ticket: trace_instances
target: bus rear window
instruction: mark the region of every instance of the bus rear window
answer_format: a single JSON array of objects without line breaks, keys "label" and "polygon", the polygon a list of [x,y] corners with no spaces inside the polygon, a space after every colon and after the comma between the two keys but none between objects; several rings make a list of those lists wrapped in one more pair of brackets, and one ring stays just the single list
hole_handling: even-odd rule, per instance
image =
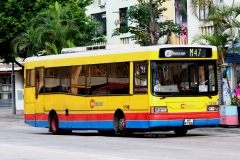
[{"label": "bus rear window", "polygon": [[26,86],[29,87],[34,87],[35,85],[35,69],[27,69],[26,72]]}]

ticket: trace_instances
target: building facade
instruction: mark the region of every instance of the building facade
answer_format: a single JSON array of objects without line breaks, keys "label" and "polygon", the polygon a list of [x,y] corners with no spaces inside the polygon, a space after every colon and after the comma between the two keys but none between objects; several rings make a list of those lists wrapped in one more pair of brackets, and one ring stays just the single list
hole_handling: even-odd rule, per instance
[{"label": "building facade", "polygon": [[[132,26],[132,25],[126,17],[126,13],[130,6],[136,5],[138,3],[137,0],[95,0],[93,4],[87,7],[87,12],[85,13],[93,18],[91,19],[98,21],[99,23],[98,31],[102,31],[106,37],[107,43],[108,44],[132,44],[136,43],[136,42],[130,39],[131,34],[129,33],[123,34],[119,36],[116,36],[112,37],[113,30],[118,27],[128,26]],[[161,18],[164,22],[164,20],[175,21],[174,14],[174,1],[172,0],[163,3],[163,7],[167,7],[167,11],[163,12],[163,16]],[[179,36],[177,35],[173,35],[169,37],[162,37],[162,43],[166,43],[177,44],[179,43]]]},{"label": "building facade", "polygon": [[[0,108],[12,108],[12,64],[10,63],[11,64],[0,63]],[[23,74],[22,67],[21,67],[16,64],[14,64],[15,85],[15,94],[16,110],[23,110],[23,98],[24,94],[23,89]],[[19,63],[23,65],[23,64],[22,60],[19,59],[20,62]]]}]

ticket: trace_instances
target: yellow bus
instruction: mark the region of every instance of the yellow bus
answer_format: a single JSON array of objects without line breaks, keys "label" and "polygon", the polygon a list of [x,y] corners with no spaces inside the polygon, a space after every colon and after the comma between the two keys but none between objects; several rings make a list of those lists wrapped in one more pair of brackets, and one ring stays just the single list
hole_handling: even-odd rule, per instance
[{"label": "yellow bus", "polygon": [[205,127],[216,126],[220,124],[220,118],[218,102],[217,65],[217,49],[213,46],[187,45],[164,45],[145,47],[141,47],[137,45],[104,45],[102,46],[94,46],[70,48],[66,48],[62,50],[62,54],[56,55],[27,58],[25,62],[24,87],[24,103],[25,123],[37,127],[44,127],[54,134],[65,133],[70,133],[74,130],[98,130],[99,133],[106,134],[118,134],[125,136],[137,132],[162,131],[174,131],[176,135],[185,135],[188,130],[198,127]]}]

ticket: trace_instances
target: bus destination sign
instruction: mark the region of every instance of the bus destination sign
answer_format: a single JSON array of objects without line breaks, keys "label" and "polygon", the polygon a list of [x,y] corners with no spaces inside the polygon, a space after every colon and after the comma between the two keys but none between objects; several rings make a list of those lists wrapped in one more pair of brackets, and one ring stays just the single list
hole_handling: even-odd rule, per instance
[{"label": "bus destination sign", "polygon": [[210,48],[205,48],[187,47],[181,48],[161,48],[159,52],[159,57],[162,58],[207,58],[212,57],[212,49]]}]

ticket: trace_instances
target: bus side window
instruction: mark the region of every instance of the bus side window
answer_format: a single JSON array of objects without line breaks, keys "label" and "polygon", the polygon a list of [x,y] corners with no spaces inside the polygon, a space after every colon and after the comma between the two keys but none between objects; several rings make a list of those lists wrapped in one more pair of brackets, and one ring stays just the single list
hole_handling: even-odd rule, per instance
[{"label": "bus side window", "polygon": [[36,93],[44,93],[44,67],[38,67],[36,68],[35,69],[35,78],[36,76],[35,81],[36,89]]},{"label": "bus side window", "polygon": [[27,69],[26,72],[26,87],[35,87],[35,69]]},{"label": "bus side window", "polygon": [[45,68],[45,93],[53,93],[60,92],[60,67],[54,67],[50,68]]},{"label": "bus side window", "polygon": [[89,86],[89,89],[87,89],[87,93],[89,94],[96,95],[103,95],[108,94],[107,89],[107,72],[109,65],[110,64],[94,64],[92,65],[91,66],[91,75],[89,72],[89,77],[91,77],[88,82]]},{"label": "bus side window", "polygon": [[147,62],[145,61],[143,62],[135,62],[134,65],[134,93],[147,93],[147,89],[148,75],[147,68],[148,70]]},{"label": "bus side window", "polygon": [[78,94],[85,95],[85,89],[86,85],[85,87],[86,77],[86,66],[80,65],[78,66],[74,66],[72,67],[71,76],[71,90],[73,94]]},{"label": "bus side window", "polygon": [[71,75],[71,71],[72,67],[68,66],[64,67],[62,67],[60,68],[61,72],[60,85],[60,92],[69,93],[70,93],[70,89]]},{"label": "bus side window", "polygon": [[107,88],[108,94],[129,94],[129,83],[130,63],[128,62],[121,62],[119,63],[110,63],[109,66],[108,75],[108,79]]}]

